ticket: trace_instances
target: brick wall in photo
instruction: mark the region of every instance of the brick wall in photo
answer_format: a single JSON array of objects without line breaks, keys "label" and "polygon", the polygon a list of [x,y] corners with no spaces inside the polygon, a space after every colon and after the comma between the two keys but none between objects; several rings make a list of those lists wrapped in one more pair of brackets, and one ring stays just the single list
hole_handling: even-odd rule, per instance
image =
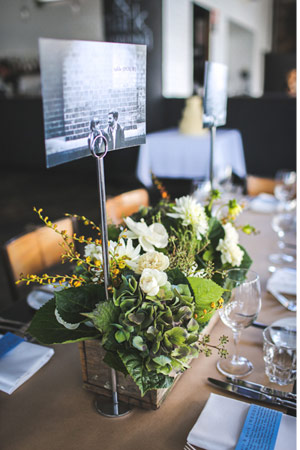
[{"label": "brick wall in photo", "polygon": [[144,90],[146,76],[144,64],[143,50],[141,47],[118,45],[117,51],[112,50],[112,45],[89,42],[74,42],[70,47],[64,59],[62,70],[64,110],[65,136],[67,141],[87,137],[90,130],[90,120],[96,115],[99,119],[103,128],[107,127],[107,118],[110,110],[117,110],[119,114],[119,124],[124,127],[130,127],[140,121],[145,121],[145,94]]},{"label": "brick wall in photo", "polygon": [[40,62],[45,69],[42,74],[42,85],[44,101],[43,104],[43,109],[45,124],[45,138],[48,139],[56,137],[64,136],[65,131],[64,128],[64,106],[63,95],[62,72],[62,68],[63,52],[61,47],[57,45],[56,51],[52,51],[52,47],[47,51],[48,42],[44,42],[42,46],[46,47],[46,52],[42,53],[41,60],[44,56],[45,60]]}]

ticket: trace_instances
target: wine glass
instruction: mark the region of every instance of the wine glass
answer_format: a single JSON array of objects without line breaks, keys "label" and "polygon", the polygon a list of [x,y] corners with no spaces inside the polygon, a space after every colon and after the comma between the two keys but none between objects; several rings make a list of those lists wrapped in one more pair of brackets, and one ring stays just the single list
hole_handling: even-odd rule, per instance
[{"label": "wine glass", "polygon": [[[284,242],[284,238],[287,233],[292,232],[296,232],[296,214],[289,213],[285,212],[280,214],[275,215],[272,220],[272,229],[277,233],[279,241],[278,240],[278,245],[280,249],[287,247]],[[282,253],[273,253],[269,255],[269,259],[272,263],[276,264],[280,264],[289,263],[293,262],[295,258],[292,255],[281,252]]]},{"label": "wine glass", "polygon": [[261,308],[261,295],[260,280],[258,274],[251,270],[243,269],[232,269],[227,271],[224,287],[231,292],[229,300],[224,302],[224,306],[219,312],[222,322],[232,329],[234,341],[234,354],[224,359],[220,359],[217,364],[218,370],[223,374],[230,377],[242,377],[248,375],[253,369],[253,365],[247,358],[238,355],[238,345],[242,330],[251,325],[256,318]]},{"label": "wine glass", "polygon": [[192,197],[196,199],[198,202],[202,204],[202,203],[206,202],[210,195],[211,191],[211,183],[208,179],[204,178],[200,178],[198,179],[194,179],[192,183]]},{"label": "wine glass", "polygon": [[279,201],[279,205],[278,209],[282,211],[287,211],[293,208],[293,200],[295,196],[296,192],[296,172],[292,171],[282,170],[276,171],[275,179],[275,183],[274,194],[275,198]]}]

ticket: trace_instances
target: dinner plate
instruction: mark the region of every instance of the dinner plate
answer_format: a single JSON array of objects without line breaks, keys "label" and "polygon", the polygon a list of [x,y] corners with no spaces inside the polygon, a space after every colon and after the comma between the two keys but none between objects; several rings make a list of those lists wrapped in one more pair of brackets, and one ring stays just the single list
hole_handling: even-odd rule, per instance
[{"label": "dinner plate", "polygon": [[67,284],[61,285],[54,285],[50,284],[45,287],[50,292],[41,291],[43,290],[38,290],[38,288],[34,289],[28,294],[27,298],[27,302],[30,307],[36,310],[40,309],[43,305],[49,301],[54,296],[54,292],[62,290],[66,285]]},{"label": "dinner plate", "polygon": [[249,203],[249,206],[252,211],[263,213],[271,213],[276,211],[278,205],[278,201],[273,195],[265,193],[262,193],[252,199]]}]

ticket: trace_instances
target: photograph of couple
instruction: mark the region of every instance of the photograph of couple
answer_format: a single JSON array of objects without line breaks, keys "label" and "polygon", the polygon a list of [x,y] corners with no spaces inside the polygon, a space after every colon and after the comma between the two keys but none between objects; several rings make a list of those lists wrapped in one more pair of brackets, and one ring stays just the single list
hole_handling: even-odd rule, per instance
[{"label": "photograph of couple", "polygon": [[90,125],[90,133],[88,137],[88,147],[90,148],[94,147],[95,152],[98,154],[104,151],[104,140],[100,139],[103,135],[106,140],[109,151],[124,147],[125,140],[124,129],[118,122],[118,111],[110,111],[108,114],[108,123],[105,128],[101,127],[101,123],[99,118],[95,117],[91,120]]},{"label": "photograph of couple", "polygon": [[[51,167],[91,155],[92,148],[98,153],[104,152],[105,148],[104,141],[107,140],[107,151],[137,146],[145,143],[146,127],[146,46],[142,45],[110,43],[91,41],[78,41],[41,38],[39,42],[42,88],[46,158],[46,167]],[[101,134],[105,139],[99,139]]]}]

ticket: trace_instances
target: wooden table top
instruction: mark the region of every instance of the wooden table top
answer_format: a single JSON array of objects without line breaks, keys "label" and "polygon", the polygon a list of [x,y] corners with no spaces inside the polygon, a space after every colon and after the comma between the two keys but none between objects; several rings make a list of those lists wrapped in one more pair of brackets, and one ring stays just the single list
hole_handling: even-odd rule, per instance
[{"label": "wooden table top", "polygon": [[[55,354],[48,364],[41,369],[10,396],[0,391],[0,446],[2,450],[51,450],[55,449],[74,450],[142,450],[183,450],[187,436],[201,412],[210,394],[214,393],[238,398],[220,391],[207,383],[207,377],[223,378],[216,368],[218,357],[215,351],[209,359],[202,354],[192,363],[192,367],[183,374],[159,410],[149,411],[136,408],[128,415],[121,418],[106,418],[97,413],[94,406],[94,394],[83,389],[78,344],[54,345]],[[243,236],[240,241],[248,250],[254,261],[252,268],[260,275],[263,294],[263,305],[257,321],[269,324],[282,317],[293,317],[296,313],[289,312],[266,291],[266,281],[269,276],[268,267],[268,254],[277,250],[276,236],[271,227],[271,215],[245,212],[243,216],[243,222],[254,224],[261,234],[255,236]],[[240,344],[240,353],[249,358],[254,364],[254,370],[246,379],[271,386],[264,372],[264,364],[262,354],[262,329],[250,327],[243,331]],[[232,337],[231,331],[219,320],[211,333],[211,343],[217,342],[220,335],[224,334]],[[289,391],[293,388],[290,385],[279,389]],[[232,339],[228,349],[232,348]]]}]

